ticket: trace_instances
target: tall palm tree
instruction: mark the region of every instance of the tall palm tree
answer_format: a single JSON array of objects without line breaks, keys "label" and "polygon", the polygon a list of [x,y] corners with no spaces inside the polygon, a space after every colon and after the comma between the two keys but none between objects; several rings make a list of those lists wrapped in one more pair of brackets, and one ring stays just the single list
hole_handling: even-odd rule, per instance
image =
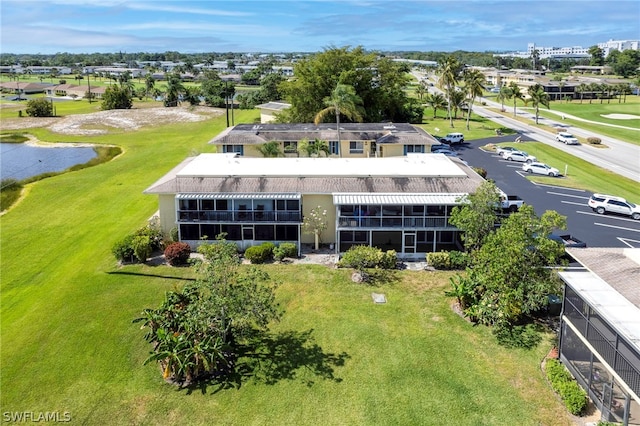
[{"label": "tall palm tree", "polygon": [[453,112],[453,118],[457,120],[457,114],[459,110],[465,108],[466,95],[464,91],[457,89],[459,88],[454,88],[454,89],[450,96],[450,107]]},{"label": "tall palm tree", "polygon": [[425,100],[426,104],[433,109],[433,116],[434,120],[436,117],[437,110],[446,108],[447,102],[444,96],[440,93],[432,93],[434,94],[427,93]]},{"label": "tall palm tree", "polygon": [[362,99],[356,94],[355,90],[352,86],[344,84],[338,84],[328,97],[324,99],[325,108],[320,111],[315,115],[314,122],[317,126],[328,114],[335,114],[336,120],[338,143],[340,143],[340,115],[343,114],[350,119],[358,122],[362,122],[363,118],[358,108],[362,105]]},{"label": "tall palm tree", "polygon": [[509,87],[511,96],[509,97],[513,99],[513,113],[514,117],[516,116],[516,112],[517,100],[524,100],[524,95],[519,87],[516,82],[513,81],[509,83]]},{"label": "tall palm tree", "polygon": [[504,101],[510,99],[512,95],[511,89],[509,86],[503,85],[500,87],[500,91],[497,96],[496,99],[501,102],[501,111],[504,112],[505,110],[504,105]]},{"label": "tall palm tree", "polygon": [[451,110],[453,102],[453,97],[455,92],[455,88],[459,80],[459,75],[463,65],[450,55],[441,63],[440,63],[436,72],[439,77],[438,82],[438,87],[444,91],[448,101],[447,109],[450,122],[450,127],[454,128],[453,119],[453,115],[451,114]]},{"label": "tall palm tree", "polygon": [[167,76],[167,87],[165,95],[165,99],[164,104],[168,107],[173,107],[177,106],[179,102],[180,96],[184,91],[184,87],[178,73],[172,73]]},{"label": "tall palm tree", "polygon": [[540,105],[546,106],[548,109],[550,99],[548,93],[545,92],[543,87],[539,84],[535,84],[529,88],[528,92],[529,96],[529,100],[532,104],[535,110],[535,123],[538,124],[539,112]]},{"label": "tall palm tree", "polygon": [[155,79],[152,74],[153,73],[148,72],[145,76],[145,92],[147,99],[148,97],[150,92],[151,92],[155,85]]},{"label": "tall palm tree", "polygon": [[485,77],[479,70],[473,69],[467,69],[463,74],[464,87],[469,103],[467,115],[466,129],[469,130],[470,118],[475,98],[482,95],[485,88]]},{"label": "tall palm tree", "polygon": [[427,87],[424,82],[422,82],[416,87],[415,92],[421,102],[422,102],[425,95],[428,94],[428,90]]},{"label": "tall palm tree", "polygon": [[580,103],[582,103],[584,95],[584,94],[588,89],[588,85],[584,83],[580,83],[576,88],[576,90],[579,94],[580,92]]}]

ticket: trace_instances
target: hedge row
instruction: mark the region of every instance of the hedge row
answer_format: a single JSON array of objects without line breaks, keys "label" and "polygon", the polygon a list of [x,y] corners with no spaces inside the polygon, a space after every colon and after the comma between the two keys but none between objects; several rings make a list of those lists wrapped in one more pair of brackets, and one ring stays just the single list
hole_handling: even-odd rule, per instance
[{"label": "hedge row", "polygon": [[244,257],[254,264],[264,263],[271,260],[275,260],[280,261],[286,257],[297,257],[298,252],[296,243],[280,243],[277,247],[274,243],[266,242],[259,245],[250,247],[245,250]]},{"label": "hedge row", "polygon": [[553,389],[559,394],[569,411],[574,415],[580,415],[585,412],[588,402],[586,391],[580,386],[562,364],[557,359],[547,359],[545,366],[547,376],[551,383]]},{"label": "hedge row", "polygon": [[428,265],[436,269],[443,270],[462,270],[466,268],[470,259],[468,254],[460,251],[450,251],[448,252],[443,251],[439,252],[431,252],[426,254],[426,260]]}]

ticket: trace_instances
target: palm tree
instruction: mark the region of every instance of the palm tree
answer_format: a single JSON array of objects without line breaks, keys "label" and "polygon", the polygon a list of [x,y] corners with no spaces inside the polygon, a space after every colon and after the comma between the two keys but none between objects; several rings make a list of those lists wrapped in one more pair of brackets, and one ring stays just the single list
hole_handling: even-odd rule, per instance
[{"label": "palm tree", "polygon": [[173,107],[177,106],[179,102],[180,96],[184,91],[184,87],[182,84],[179,74],[173,73],[168,75],[167,82],[167,87],[165,95],[165,99],[164,104],[168,107]]},{"label": "palm tree", "polygon": [[504,105],[504,101],[510,99],[512,95],[511,88],[505,85],[500,86],[500,91],[497,96],[496,99],[501,102],[501,111],[504,112],[505,110]]},{"label": "palm tree", "polygon": [[147,99],[149,95],[149,93],[154,88],[155,84],[155,80],[152,74],[148,72],[145,76],[145,91]]},{"label": "palm tree", "polygon": [[428,94],[428,90],[427,87],[424,82],[422,82],[416,87],[415,92],[421,102],[422,102],[425,95]]},{"label": "palm tree", "polygon": [[428,93],[425,99],[426,103],[429,107],[433,108],[433,117],[435,120],[436,116],[437,110],[446,108],[447,102],[444,96],[440,93],[436,93],[430,94]]},{"label": "palm tree", "polygon": [[338,84],[328,97],[323,100],[326,107],[317,113],[313,121],[317,125],[324,120],[327,115],[334,114],[336,118],[338,144],[340,142],[340,115],[343,114],[348,118],[362,123],[363,119],[358,107],[362,105],[362,99],[356,94],[355,90],[352,86],[343,84]]},{"label": "palm tree", "polygon": [[467,69],[463,74],[463,79],[465,84],[464,88],[469,101],[468,111],[467,116],[466,129],[469,130],[469,124],[473,106],[476,97],[481,96],[485,88],[484,84],[485,82],[485,78],[483,74],[478,70],[474,69]]},{"label": "palm tree", "polygon": [[264,157],[268,157],[272,158],[277,157],[283,157],[284,153],[280,147],[279,142],[275,141],[270,141],[258,146],[257,149]]},{"label": "palm tree", "polygon": [[517,83],[513,81],[509,83],[509,87],[511,96],[509,97],[513,99],[513,113],[514,117],[516,116],[516,112],[517,100],[524,100],[524,96],[520,88],[517,84]]},{"label": "palm tree", "polygon": [[455,88],[459,80],[459,75],[463,65],[450,55],[439,65],[436,72],[439,76],[438,83],[438,87],[444,91],[448,99],[447,107],[450,123],[450,127],[454,128],[452,113],[451,115],[451,110],[453,102],[453,97],[455,92]]},{"label": "palm tree", "polygon": [[588,89],[588,85],[584,83],[582,83],[578,85],[576,89],[577,92],[580,93],[580,103],[582,103],[584,95],[584,94]]},{"label": "palm tree", "polygon": [[545,107],[549,108],[549,95],[545,92],[543,87],[539,84],[535,84],[529,88],[528,92],[529,96],[529,100],[532,104],[535,110],[535,123],[538,124],[539,113],[539,109],[540,105],[547,106]]},{"label": "palm tree", "polygon": [[454,89],[450,96],[450,107],[453,112],[453,119],[457,119],[458,110],[465,108],[466,95],[464,91],[457,89],[459,88],[454,88]]}]

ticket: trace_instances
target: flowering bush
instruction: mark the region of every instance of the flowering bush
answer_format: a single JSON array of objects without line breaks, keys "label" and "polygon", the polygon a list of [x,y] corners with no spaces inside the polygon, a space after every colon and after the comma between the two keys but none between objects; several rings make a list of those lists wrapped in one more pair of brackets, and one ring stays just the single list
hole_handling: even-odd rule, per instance
[{"label": "flowering bush", "polygon": [[327,210],[322,208],[320,205],[311,210],[309,214],[304,217],[302,226],[303,232],[314,235],[315,241],[315,249],[318,250],[320,241],[320,237],[322,232],[327,229],[328,225],[327,214]]}]

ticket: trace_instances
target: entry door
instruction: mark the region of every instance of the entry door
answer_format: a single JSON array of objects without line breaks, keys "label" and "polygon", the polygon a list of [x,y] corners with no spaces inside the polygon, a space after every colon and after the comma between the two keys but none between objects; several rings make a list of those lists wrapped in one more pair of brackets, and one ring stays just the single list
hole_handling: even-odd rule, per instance
[{"label": "entry door", "polygon": [[412,232],[405,232],[404,237],[404,253],[416,253],[416,233]]},{"label": "entry door", "polygon": [[248,226],[244,225],[242,228],[242,232],[243,240],[254,240],[254,230],[253,226]]}]

